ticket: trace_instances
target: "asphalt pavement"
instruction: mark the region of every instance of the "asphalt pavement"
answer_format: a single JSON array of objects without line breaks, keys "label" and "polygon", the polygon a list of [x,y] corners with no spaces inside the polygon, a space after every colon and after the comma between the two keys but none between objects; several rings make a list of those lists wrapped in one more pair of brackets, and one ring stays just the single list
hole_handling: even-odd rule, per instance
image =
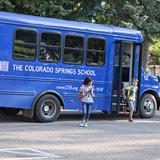
[{"label": "asphalt pavement", "polygon": [[40,160],[42,159],[65,160],[160,160],[160,154],[159,150],[160,146],[160,111],[158,111],[154,118],[148,119],[142,119],[136,116],[134,117],[136,122],[132,123],[127,121],[128,115],[107,115],[103,113],[99,112],[92,114],[87,128],[79,126],[81,118],[80,113],[76,112],[63,112],[57,121],[49,123],[38,123],[30,119],[25,118],[20,115],[13,117],[0,116],[0,159],[7,160],[31,160],[36,159]]}]

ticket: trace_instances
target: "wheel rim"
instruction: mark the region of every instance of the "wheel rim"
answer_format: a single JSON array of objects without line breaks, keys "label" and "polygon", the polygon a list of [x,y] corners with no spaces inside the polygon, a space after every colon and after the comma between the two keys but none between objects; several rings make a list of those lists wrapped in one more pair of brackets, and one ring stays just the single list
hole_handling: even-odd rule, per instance
[{"label": "wheel rim", "polygon": [[154,110],[155,106],[154,108],[154,104],[152,100],[148,99],[147,98],[144,102],[144,103],[143,107],[146,114],[151,114]]},{"label": "wheel rim", "polygon": [[44,102],[41,107],[41,113],[43,116],[44,117],[48,119],[49,118],[51,118],[55,115],[56,111],[56,107],[55,103],[51,100],[48,100],[44,101]]}]

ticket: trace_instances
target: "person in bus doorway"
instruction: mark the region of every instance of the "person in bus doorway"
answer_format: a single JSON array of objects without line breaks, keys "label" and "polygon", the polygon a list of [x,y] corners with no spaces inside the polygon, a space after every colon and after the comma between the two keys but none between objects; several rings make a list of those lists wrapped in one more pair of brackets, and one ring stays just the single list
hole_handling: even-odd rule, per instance
[{"label": "person in bus doorway", "polygon": [[82,120],[80,124],[80,126],[85,127],[87,127],[89,118],[90,117],[91,107],[91,106],[93,102],[93,96],[94,96],[92,83],[93,83],[92,79],[88,77],[87,76],[84,80],[83,84],[80,88],[79,93],[81,96],[80,101],[81,99],[82,105]]},{"label": "person in bus doorway", "polygon": [[127,99],[128,106],[130,111],[129,112],[129,117],[128,121],[130,122],[134,122],[133,117],[134,108],[135,104],[136,97],[137,87],[138,80],[137,79],[133,79],[131,85],[130,85],[123,89],[123,93],[125,96],[127,91],[127,97],[123,97],[125,98],[126,101]]}]

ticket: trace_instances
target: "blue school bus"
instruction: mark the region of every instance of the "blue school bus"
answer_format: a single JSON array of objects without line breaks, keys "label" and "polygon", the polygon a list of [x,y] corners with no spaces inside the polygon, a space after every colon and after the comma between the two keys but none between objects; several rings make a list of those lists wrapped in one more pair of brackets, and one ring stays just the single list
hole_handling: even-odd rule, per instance
[{"label": "blue school bus", "polygon": [[138,31],[124,28],[79,22],[33,16],[4,12],[0,12],[0,108],[5,114],[12,115],[16,115],[20,110],[27,117],[33,118],[40,122],[48,122],[56,120],[60,114],[61,110],[77,110],[81,103],[76,96],[81,85],[85,77],[92,77],[94,84],[94,93],[95,93],[93,109],[109,113],[120,113],[122,104],[121,99],[121,87],[122,83],[130,83],[134,77],[139,80],[138,86],[137,101],[135,108],[135,112],[146,118],[152,117],[155,113],[160,101],[160,82],[159,78],[145,73],[141,66],[142,57],[141,54],[142,34]]}]

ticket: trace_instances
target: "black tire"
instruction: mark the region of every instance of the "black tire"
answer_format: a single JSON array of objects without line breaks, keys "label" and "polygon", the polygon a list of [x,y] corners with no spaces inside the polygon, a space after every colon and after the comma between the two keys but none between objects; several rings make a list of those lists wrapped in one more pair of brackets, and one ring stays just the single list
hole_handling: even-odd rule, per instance
[{"label": "black tire", "polygon": [[16,116],[20,111],[20,109],[12,108],[3,108],[2,111],[3,114],[9,116]]},{"label": "black tire", "polygon": [[143,118],[151,118],[155,115],[157,107],[157,103],[155,97],[153,95],[149,94],[144,94],[141,99],[140,106],[140,116]]},{"label": "black tire", "polygon": [[61,109],[59,100],[54,96],[49,94],[42,96],[38,101],[35,107],[34,113],[34,117],[36,121],[41,122],[51,122],[56,120],[59,116]]}]

